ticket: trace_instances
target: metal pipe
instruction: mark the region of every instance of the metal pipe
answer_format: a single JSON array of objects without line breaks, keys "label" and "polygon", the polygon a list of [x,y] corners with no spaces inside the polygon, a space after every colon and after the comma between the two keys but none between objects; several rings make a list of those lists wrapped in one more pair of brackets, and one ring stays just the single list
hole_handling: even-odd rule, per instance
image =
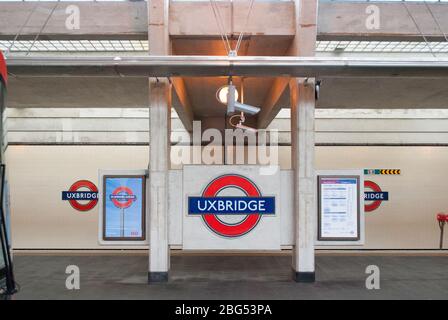
[{"label": "metal pipe", "polygon": [[51,76],[64,77],[68,76],[133,77],[160,77],[183,76],[214,77],[219,76],[270,77],[278,76],[319,78],[330,77],[406,77],[429,78],[448,77],[448,59],[444,58],[394,59],[344,58],[310,57],[249,57],[205,56],[154,56],[120,57],[17,57],[8,57],[7,63],[9,70],[18,77],[23,76],[32,76],[47,77]]}]

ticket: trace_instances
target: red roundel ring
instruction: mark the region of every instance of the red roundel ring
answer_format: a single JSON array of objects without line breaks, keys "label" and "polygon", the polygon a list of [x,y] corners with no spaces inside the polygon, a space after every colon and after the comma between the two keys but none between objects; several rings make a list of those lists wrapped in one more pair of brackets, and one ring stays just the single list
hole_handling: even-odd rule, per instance
[{"label": "red roundel ring", "polygon": [[[123,209],[127,208],[131,206],[134,200],[135,199],[129,198],[131,199],[128,199],[124,202],[122,202],[117,199],[112,199],[112,201],[117,208]],[[117,195],[122,192],[127,194],[127,195],[131,196],[133,195],[133,191],[129,188],[124,186],[121,186],[117,188],[112,192],[112,195]]]},{"label": "red roundel ring", "polygon": [[[84,187],[88,189],[92,192],[98,192],[98,190],[94,183],[91,182],[87,180],[80,180],[76,182],[69,188],[70,193],[71,192],[75,192]],[[70,205],[75,209],[81,211],[88,211],[95,207],[98,201],[98,199],[93,199],[95,200],[91,200],[84,204],[79,203],[77,200],[69,200]]]},{"label": "red roundel ring", "polygon": [[[381,188],[374,182],[373,181],[365,180],[364,184],[364,188],[368,188],[374,191],[375,192],[382,192]],[[370,212],[375,210],[380,206],[382,201],[380,200],[374,200],[376,201],[371,201],[373,202],[369,204],[365,204],[365,212]]]},{"label": "red roundel ring", "polygon": [[[253,214],[247,215],[245,219],[238,223],[230,225],[222,223],[214,214],[206,214],[202,216],[204,221],[211,230],[219,235],[226,237],[239,237],[249,232],[257,225],[261,218],[261,214]],[[257,197],[261,196],[261,193],[253,182],[243,176],[230,174],[221,176],[212,181],[205,189],[202,195],[204,197],[214,197],[222,190],[226,188],[233,187],[238,188],[245,192],[248,197]]]}]

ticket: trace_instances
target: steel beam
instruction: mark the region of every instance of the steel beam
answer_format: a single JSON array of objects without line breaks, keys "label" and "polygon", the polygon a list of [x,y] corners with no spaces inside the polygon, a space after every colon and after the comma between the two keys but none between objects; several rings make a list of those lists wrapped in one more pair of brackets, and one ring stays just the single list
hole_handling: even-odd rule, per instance
[{"label": "steel beam", "polygon": [[129,77],[176,77],[180,76],[189,77],[243,76],[248,77],[312,77],[316,78],[331,77],[412,77],[427,78],[448,77],[448,59],[443,58],[395,59],[338,58],[312,57],[238,57],[234,58],[214,56],[151,56],[129,57],[9,57],[7,63],[11,76],[22,77],[30,77],[34,76],[47,77],[95,76],[104,77],[112,76]]}]

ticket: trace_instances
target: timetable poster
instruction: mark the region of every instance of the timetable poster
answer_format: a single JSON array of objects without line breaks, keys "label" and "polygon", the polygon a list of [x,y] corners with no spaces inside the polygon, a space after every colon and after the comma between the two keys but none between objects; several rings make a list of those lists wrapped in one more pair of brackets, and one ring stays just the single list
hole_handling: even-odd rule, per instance
[{"label": "timetable poster", "polygon": [[145,217],[144,210],[145,206],[144,202],[145,196],[145,180],[144,176],[104,176],[103,211],[103,240],[145,240]]},{"label": "timetable poster", "polygon": [[319,240],[359,240],[360,215],[359,214],[359,177],[319,177]]}]

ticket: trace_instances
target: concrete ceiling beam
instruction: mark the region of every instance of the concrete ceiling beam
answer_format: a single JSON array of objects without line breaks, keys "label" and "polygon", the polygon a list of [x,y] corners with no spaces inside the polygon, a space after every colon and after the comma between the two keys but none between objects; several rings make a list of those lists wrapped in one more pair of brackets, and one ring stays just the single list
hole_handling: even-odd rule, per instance
[{"label": "concrete ceiling beam", "polygon": [[[12,39],[19,33],[19,39],[32,39],[40,33],[39,40],[57,40],[82,39],[86,40],[109,39],[147,39],[148,25],[146,1],[118,2],[56,2],[50,1],[26,2],[0,2],[0,39]],[[448,5],[443,3],[407,3],[408,8],[418,25],[418,29],[402,3],[340,2],[320,1],[318,15],[318,40],[383,40],[387,41],[414,40],[423,41],[419,28],[429,41],[444,41],[444,33],[448,33]],[[242,30],[246,36],[274,36],[291,37],[295,35],[294,14],[294,2],[255,2],[250,18],[246,25],[246,18],[249,7],[249,2],[217,2],[223,22],[225,32],[235,39]],[[170,5],[170,16],[169,33],[172,38],[191,38],[218,39],[221,35],[209,2],[185,1],[179,2],[173,1]],[[371,27],[372,6],[376,7],[379,13],[379,27]],[[79,28],[71,28],[73,11],[79,9]],[[44,29],[40,30],[56,4],[57,6]],[[440,30],[433,16],[441,26]],[[25,23],[30,15],[29,22]]]},{"label": "concrete ceiling beam", "polygon": [[[295,6],[293,11],[296,12],[294,17],[295,35],[287,52],[287,56],[314,56],[315,52],[315,47],[317,27],[317,12],[318,8],[317,1],[301,1],[297,0],[292,2]],[[288,86],[290,78],[280,77],[275,79],[271,88],[263,104],[262,111],[258,117],[258,127],[263,129],[267,127],[276,116],[283,106],[279,102],[282,95]]]},{"label": "concrete ceiling beam", "polygon": [[179,77],[172,77],[171,81],[179,103],[173,103],[173,106],[182,122],[186,130],[190,132],[193,130],[193,121],[194,117],[193,110],[184,80]]},{"label": "concrete ceiling beam", "polygon": [[279,102],[280,98],[285,90],[288,86],[290,79],[289,77],[279,77],[274,80],[272,85],[267,95],[261,108],[260,114],[258,116],[258,120],[257,127],[263,129],[267,127],[272,121],[278,113],[283,106]]},{"label": "concrete ceiling beam", "polygon": [[27,40],[34,39],[39,33],[39,40],[69,40],[81,39],[85,40],[108,39],[135,39],[146,40],[148,32],[146,1],[131,2],[55,2],[47,1],[31,2],[0,2],[0,39],[13,39],[19,34],[19,40]]},{"label": "concrete ceiling beam", "polygon": [[318,28],[318,40],[337,40],[378,41],[424,41],[423,35],[430,41],[445,41],[444,36],[448,31],[448,5],[443,3],[415,3],[391,2],[387,3],[369,2],[325,2],[321,1],[319,5]]}]

